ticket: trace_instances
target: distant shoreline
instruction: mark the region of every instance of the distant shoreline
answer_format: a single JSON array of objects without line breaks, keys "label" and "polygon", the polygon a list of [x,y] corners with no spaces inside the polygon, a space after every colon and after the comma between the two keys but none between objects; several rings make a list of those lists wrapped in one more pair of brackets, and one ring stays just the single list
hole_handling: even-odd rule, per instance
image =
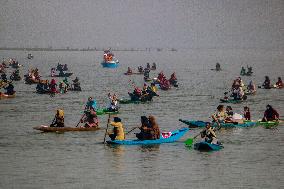
[{"label": "distant shoreline", "polygon": [[[83,49],[75,48],[19,48],[13,47],[9,48],[5,47],[0,47],[0,50],[7,50],[24,51],[103,51],[107,49],[97,48],[81,48]],[[164,48],[166,49],[160,48],[146,48],[142,49],[137,48],[123,49],[119,49],[111,48],[111,51],[177,51],[177,49],[171,48],[172,49]]]}]

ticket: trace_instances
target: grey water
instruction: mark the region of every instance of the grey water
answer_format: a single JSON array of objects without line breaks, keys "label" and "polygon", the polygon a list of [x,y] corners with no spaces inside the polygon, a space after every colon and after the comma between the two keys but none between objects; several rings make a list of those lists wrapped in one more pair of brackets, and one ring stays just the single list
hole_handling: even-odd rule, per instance
[{"label": "grey water", "polygon": [[[28,69],[38,67],[43,78],[50,79],[49,74],[51,67],[55,67],[59,61],[63,64],[68,64],[69,68],[74,74],[68,81],[78,76],[81,82],[82,92],[71,92],[57,95],[53,98],[35,93],[35,85],[27,85],[22,81],[15,82],[16,98],[12,99],[4,99],[0,101],[0,169],[0,188],[284,188],[284,162],[283,158],[284,146],[284,129],[283,124],[274,129],[266,129],[262,127],[222,129],[217,133],[219,140],[223,142],[225,148],[220,151],[211,153],[202,153],[184,146],[183,141],[201,131],[194,128],[179,141],[175,143],[150,146],[111,146],[102,144],[105,129],[94,132],[41,133],[33,129],[34,126],[50,124],[57,108],[64,108],[66,125],[75,126],[80,118],[84,104],[89,96],[93,96],[101,107],[107,106],[107,96],[109,92],[117,94],[121,97],[127,97],[127,92],[132,91],[131,82],[139,86],[143,85],[143,76],[138,75],[128,76],[124,75],[128,67],[136,68],[149,62],[157,62],[157,71],[151,71],[151,77],[156,77],[159,71],[163,71],[168,76],[175,71],[179,82],[179,87],[166,91],[159,91],[160,97],[155,97],[152,103],[121,105],[120,115],[126,131],[139,124],[140,115],[155,115],[162,131],[169,131],[186,126],[178,121],[179,118],[210,121],[209,116],[215,111],[224,92],[230,88],[233,79],[239,76],[241,66],[252,65],[254,73],[252,77],[242,77],[245,84],[252,80],[258,85],[262,83],[265,75],[269,75],[274,83],[279,75],[283,77],[284,61],[282,51],[251,49],[205,49],[201,50],[180,50],[176,52],[167,51],[135,52],[116,51],[115,55],[120,61],[120,66],[116,69],[106,69],[101,67],[102,52],[90,52],[72,51],[68,52],[42,51],[28,52],[34,54],[34,59],[28,60],[26,51],[0,51],[0,57],[14,57],[24,66],[20,69],[22,75],[26,74]],[[283,90],[272,89],[270,90],[258,89],[256,96],[249,96],[247,102],[232,105],[234,111],[241,113],[244,106],[249,106],[254,120],[261,118],[267,104],[271,104],[282,115],[284,111],[283,101],[284,97]],[[100,116],[100,128],[106,128],[107,116]],[[222,71],[216,72],[211,70],[217,61],[221,63]],[[135,138],[134,133],[127,135],[128,139]],[[11,67],[8,72],[12,72]]]}]

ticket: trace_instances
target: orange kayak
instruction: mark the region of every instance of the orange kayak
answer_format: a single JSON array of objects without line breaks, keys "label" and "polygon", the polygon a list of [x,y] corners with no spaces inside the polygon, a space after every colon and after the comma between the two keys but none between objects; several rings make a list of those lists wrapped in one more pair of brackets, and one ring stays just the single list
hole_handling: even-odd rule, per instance
[{"label": "orange kayak", "polygon": [[43,132],[62,132],[79,131],[95,131],[101,129],[97,127],[91,127],[87,128],[83,127],[53,127],[42,125],[41,126],[33,127],[33,129],[42,131]]}]

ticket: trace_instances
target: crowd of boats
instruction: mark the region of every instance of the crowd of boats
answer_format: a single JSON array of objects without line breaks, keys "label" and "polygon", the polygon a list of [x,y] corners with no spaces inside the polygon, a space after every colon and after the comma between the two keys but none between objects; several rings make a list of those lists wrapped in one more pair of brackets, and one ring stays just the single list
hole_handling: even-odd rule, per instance
[{"label": "crowd of boats", "polygon": [[[169,132],[161,132],[154,116],[150,115],[149,117],[141,116],[141,125],[133,128],[129,131],[125,133],[122,121],[118,116],[120,112],[120,108],[119,104],[140,103],[151,102],[155,96],[159,96],[158,90],[168,90],[179,86],[176,73],[172,73],[168,80],[163,72],[158,72],[157,77],[151,78],[149,72],[154,72],[157,68],[156,63],[147,63],[145,67],[140,66],[135,70],[129,67],[124,74],[128,77],[132,75],[143,75],[145,82],[141,88],[129,79],[130,83],[133,87],[133,93],[128,92],[129,98],[120,98],[115,94],[108,94],[109,106],[102,108],[98,108],[96,100],[90,96],[85,106],[84,112],[76,126],[77,127],[66,127],[64,123],[64,110],[60,109],[57,110],[54,119],[51,124],[47,126],[43,125],[38,127],[33,128],[45,132],[87,131],[94,131],[99,129],[99,116],[104,115],[109,115],[107,126],[103,143],[128,145],[133,144],[155,144],[173,142],[180,139],[189,129],[196,128],[203,128],[203,130],[194,137],[186,140],[185,144],[191,147],[196,137],[201,136],[204,140],[195,143],[194,148],[198,150],[218,150],[224,147],[217,139],[216,131],[222,128],[235,127],[250,127],[260,125],[271,127],[279,124],[280,120],[279,114],[271,105],[267,105],[266,110],[262,119],[255,121],[251,120],[249,107],[245,106],[243,115],[237,113],[233,113],[232,106],[219,105],[215,113],[211,117],[213,122],[194,120],[178,119],[189,127],[180,129]],[[82,91],[78,76],[73,80],[71,85],[67,79],[74,73],[66,72],[69,70],[67,64],[63,65],[58,63],[56,68],[51,68],[50,81],[42,78],[37,68],[32,69],[24,76],[25,84],[37,84],[36,88],[36,92],[40,94],[48,94],[52,97],[59,93],[67,93],[67,91]],[[0,85],[0,89],[3,88],[7,91],[0,94],[0,98],[6,98],[15,97],[15,92],[13,83],[22,79],[19,69],[22,66],[14,59],[3,60],[0,69],[1,76]],[[240,76],[233,81],[231,90],[225,92],[224,97],[220,99],[220,103],[241,103],[246,100],[248,95],[255,95],[257,90],[256,85],[251,81],[246,87]],[[109,50],[105,50],[103,57],[102,66],[106,68],[115,68],[119,65],[119,61],[114,59],[114,54]],[[272,85],[268,76],[266,76],[263,85],[257,88],[270,89],[272,88],[279,89],[283,88],[283,83],[280,77],[276,83]],[[136,134],[137,139],[133,140],[126,140],[126,135],[137,129],[141,131]],[[248,73],[242,68],[240,75],[251,76],[252,72],[252,67],[248,67]],[[10,76],[10,80],[7,79],[6,70],[10,67],[15,69]],[[216,63],[216,68],[211,70],[222,71],[220,63]],[[65,78],[57,84],[55,77]],[[111,140],[106,140],[107,134]],[[109,130],[109,125],[114,127]],[[111,117],[113,117],[113,121],[110,121]]]}]

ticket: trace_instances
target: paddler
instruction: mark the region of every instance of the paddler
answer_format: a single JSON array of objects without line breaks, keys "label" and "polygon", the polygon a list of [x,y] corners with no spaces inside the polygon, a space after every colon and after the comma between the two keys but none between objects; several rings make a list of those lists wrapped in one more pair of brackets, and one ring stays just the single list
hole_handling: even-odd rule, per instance
[{"label": "paddler", "polygon": [[132,74],[132,69],[129,67],[128,66],[127,72],[128,74]]},{"label": "paddler", "polygon": [[155,70],[156,70],[156,63],[154,62],[153,61],[152,68],[150,69]]},{"label": "paddler", "polygon": [[174,71],[171,75],[170,79],[169,80],[170,84],[172,85],[176,85],[177,83],[177,79],[176,74]]},{"label": "paddler", "polygon": [[55,68],[51,68],[51,77],[54,77],[55,75]]},{"label": "paddler", "polygon": [[278,81],[276,83],[276,88],[283,88],[284,86],[283,82],[282,81],[281,77],[278,77]]},{"label": "paddler", "polygon": [[212,127],[210,122],[208,122],[207,121],[206,126],[204,130],[200,132],[201,136],[201,138],[204,138],[205,140],[205,142],[213,144],[218,144],[217,137],[213,128]]},{"label": "paddler", "polygon": [[57,85],[55,79],[52,79],[49,85],[49,87],[51,94],[55,94],[57,91]]},{"label": "paddler", "polygon": [[97,104],[96,100],[91,97],[89,97],[85,107],[85,111],[86,110],[93,108],[95,111],[97,108]]},{"label": "paddler", "polygon": [[149,118],[148,118],[145,116],[141,116],[141,126],[138,128],[142,131],[140,133],[136,134],[136,137],[140,140],[152,140],[159,139],[160,137],[160,130],[158,125],[154,117],[155,116],[149,116]]},{"label": "paddler", "polygon": [[110,140],[123,140],[125,139],[125,135],[123,125],[121,122],[121,119],[118,117],[114,117],[113,122],[110,123],[110,125],[114,127],[112,132],[110,133],[108,133],[110,138],[112,139]]},{"label": "paddler", "polygon": [[60,109],[58,109],[56,113],[55,117],[51,125],[49,126],[52,127],[64,127],[64,110]]},{"label": "paddler", "polygon": [[13,82],[9,82],[8,86],[3,88],[7,91],[6,92],[5,94],[9,95],[13,95],[15,93],[13,84],[11,83]]},{"label": "paddler", "polygon": [[84,111],[85,114],[84,115],[81,120],[81,123],[85,123],[84,127],[86,128],[93,127],[98,127],[99,125],[99,123],[97,115],[95,110],[91,105],[90,108]]},{"label": "paddler", "polygon": [[247,86],[248,92],[252,93],[256,92],[256,87],[254,83],[252,82],[254,81],[250,81],[249,85]]},{"label": "paddler", "polygon": [[146,68],[150,70],[151,68],[150,63],[147,63]]},{"label": "paddler", "polygon": [[149,93],[147,91],[148,87],[146,83],[144,83],[142,90],[142,95],[147,95]]},{"label": "paddler", "polygon": [[217,108],[217,111],[211,116],[213,120],[213,122],[216,122],[220,128],[221,124],[221,123],[225,123],[225,119],[226,120],[228,116],[225,111],[225,109],[223,105],[219,105]]},{"label": "paddler", "polygon": [[7,82],[7,75],[3,72],[1,75],[1,77],[2,81]]},{"label": "paddler", "polygon": [[65,84],[68,90],[69,86],[69,82],[67,77],[65,77],[63,81]]},{"label": "paddler", "polygon": [[149,79],[150,78],[149,73],[150,73],[150,69],[149,68],[145,68],[144,71],[144,79]]},{"label": "paddler", "polygon": [[246,73],[246,69],[242,66],[241,70],[240,75],[245,75]]},{"label": "paddler", "polygon": [[247,120],[251,120],[251,116],[249,107],[245,106],[244,109],[244,113],[243,111],[244,117],[244,119]]},{"label": "paddler", "polygon": [[81,89],[79,79],[77,76],[73,81],[73,82],[72,86],[73,84],[73,90],[81,91]]},{"label": "paddler", "polygon": [[150,89],[152,92],[157,93],[157,88],[155,84],[153,83],[151,83]]},{"label": "paddler", "polygon": [[111,95],[109,92],[108,97],[110,101],[109,108],[108,106],[108,111],[113,112],[119,111],[118,110],[118,104],[117,95],[115,94]]},{"label": "paddler", "polygon": [[217,62],[216,65],[216,71],[222,70],[221,69],[221,67],[219,62]]},{"label": "paddler", "polygon": [[268,104],[266,107],[266,109],[264,113],[264,116],[262,120],[263,122],[272,121],[278,121],[279,119],[279,114],[272,106]]},{"label": "paddler", "polygon": [[266,89],[270,89],[271,88],[270,81],[269,77],[267,76],[265,76],[265,80],[262,86]]}]

